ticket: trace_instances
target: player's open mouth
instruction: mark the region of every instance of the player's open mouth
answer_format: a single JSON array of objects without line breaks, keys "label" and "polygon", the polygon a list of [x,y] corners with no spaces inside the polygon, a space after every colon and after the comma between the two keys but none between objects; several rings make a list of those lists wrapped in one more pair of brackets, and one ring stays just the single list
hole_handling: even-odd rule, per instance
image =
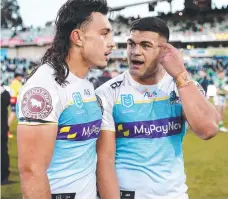
[{"label": "player's open mouth", "polygon": [[109,58],[109,56],[112,52],[113,51],[109,51],[104,54],[106,58],[107,61]]},{"label": "player's open mouth", "polygon": [[113,51],[109,51],[105,53],[105,56],[107,56],[111,54],[112,52]]},{"label": "player's open mouth", "polygon": [[143,62],[145,61],[137,60],[132,60],[131,62],[133,66],[139,67],[140,66],[145,63]]}]

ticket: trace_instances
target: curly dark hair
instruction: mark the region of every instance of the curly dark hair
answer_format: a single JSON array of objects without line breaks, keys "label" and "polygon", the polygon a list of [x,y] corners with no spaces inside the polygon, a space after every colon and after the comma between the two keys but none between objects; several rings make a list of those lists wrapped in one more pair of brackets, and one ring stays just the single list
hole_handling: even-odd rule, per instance
[{"label": "curly dark hair", "polygon": [[[94,12],[98,12],[104,14],[102,15],[107,15],[109,9],[107,5],[107,0],[68,0],[59,10],[55,23],[56,25],[56,33],[52,44],[50,48],[46,51],[45,55],[41,58],[41,65],[46,63],[53,67],[54,71],[54,75],[55,79],[60,86],[66,85],[67,81],[66,80],[69,74],[69,67],[65,60],[68,54],[70,46],[70,35],[72,31],[76,28],[80,28],[86,25],[91,19],[91,14]],[[31,75],[35,73],[34,71]]]}]

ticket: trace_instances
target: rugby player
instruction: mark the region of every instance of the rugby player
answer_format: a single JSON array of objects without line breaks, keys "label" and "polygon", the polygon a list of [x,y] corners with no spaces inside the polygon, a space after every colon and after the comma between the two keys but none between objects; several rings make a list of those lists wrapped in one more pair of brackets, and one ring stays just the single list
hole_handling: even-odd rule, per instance
[{"label": "rugby player", "polygon": [[222,132],[228,132],[228,130],[225,126],[224,128],[223,120],[225,112],[226,104],[226,97],[228,93],[228,92],[225,88],[226,84],[226,80],[224,72],[222,69],[219,69],[217,75],[217,77],[215,81],[216,91],[216,95],[214,97],[214,103],[218,111],[220,116],[219,129]]},{"label": "rugby player", "polygon": [[186,193],[187,189],[182,148],[182,143],[186,130],[186,122],[188,122],[192,129],[199,138],[206,140],[215,136],[218,129],[218,114],[215,108],[205,97],[202,93],[203,89],[192,81],[184,66],[184,63],[177,49],[167,43],[169,39],[169,29],[163,21],[157,18],[151,17],[135,20],[131,25],[130,37],[127,42],[127,53],[129,66],[129,70],[107,82],[95,91],[98,96],[103,108],[103,115],[100,135],[97,143],[98,163],[97,172],[98,188],[101,199],[187,199],[188,195]]},{"label": "rugby player", "polygon": [[96,141],[99,135],[102,116],[101,110],[98,105],[93,86],[86,78],[89,69],[98,66],[101,68],[106,68],[108,57],[114,45],[111,32],[112,28],[106,16],[108,9],[106,0],[68,0],[60,9],[56,21],[56,33],[52,45],[47,51],[42,59],[42,65],[35,71],[31,75],[21,90],[18,101],[17,112],[19,123],[17,130],[18,136],[18,150],[20,179],[23,199],[96,199],[96,162],[97,158],[96,149]]}]

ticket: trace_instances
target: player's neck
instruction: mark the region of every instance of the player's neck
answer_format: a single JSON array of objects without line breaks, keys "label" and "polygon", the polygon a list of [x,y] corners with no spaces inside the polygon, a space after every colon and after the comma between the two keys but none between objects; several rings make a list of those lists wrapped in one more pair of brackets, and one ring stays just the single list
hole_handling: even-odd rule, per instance
[{"label": "player's neck", "polygon": [[150,75],[151,76],[148,76],[144,78],[137,78],[132,76],[133,79],[137,82],[142,85],[154,85],[158,83],[164,76],[166,73],[165,69],[160,65],[155,73]]},{"label": "player's neck", "polygon": [[76,76],[83,79],[84,78],[86,77],[89,71],[89,64],[84,60],[82,58],[79,54],[74,52],[75,53],[69,53],[69,54],[66,59],[66,61],[69,67],[70,72]]}]

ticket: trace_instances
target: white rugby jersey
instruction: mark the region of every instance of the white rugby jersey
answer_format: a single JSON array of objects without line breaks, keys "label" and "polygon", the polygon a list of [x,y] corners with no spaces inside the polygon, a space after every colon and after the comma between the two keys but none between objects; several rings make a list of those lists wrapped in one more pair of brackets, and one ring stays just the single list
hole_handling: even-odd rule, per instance
[{"label": "white rugby jersey", "polygon": [[183,138],[186,132],[186,123],[183,117],[183,110],[180,98],[179,98],[176,85],[172,77],[166,73],[158,84],[146,86],[140,84],[133,80],[128,71],[107,82],[96,90],[96,93],[99,97],[102,103],[103,111],[101,130],[106,130],[116,132],[116,159],[115,163],[121,194],[126,196],[130,199],[171,199],[184,198],[186,195],[187,187],[185,183],[186,177],[184,170],[184,165],[182,149],[182,144]]},{"label": "white rugby jersey", "polygon": [[74,199],[96,199],[96,164],[97,160],[96,149],[96,141],[99,134],[102,114],[97,102],[93,86],[87,79],[81,79],[70,73],[66,80],[70,83],[62,88],[55,80],[53,76],[54,71],[50,66],[45,64],[40,67],[36,72],[26,83],[23,87],[18,98],[17,113],[19,124],[34,125],[54,123],[58,124],[58,129],[53,157],[47,173],[51,189],[52,197],[57,199],[61,198]]}]

